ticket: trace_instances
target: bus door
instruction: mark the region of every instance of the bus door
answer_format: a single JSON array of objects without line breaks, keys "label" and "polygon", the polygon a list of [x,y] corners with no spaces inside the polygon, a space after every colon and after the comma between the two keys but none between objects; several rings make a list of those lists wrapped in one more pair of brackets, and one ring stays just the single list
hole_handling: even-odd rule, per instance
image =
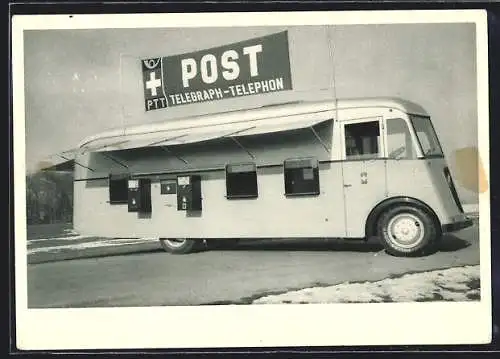
[{"label": "bus door", "polygon": [[343,121],[341,125],[342,145],[342,154],[343,158],[342,165],[346,233],[347,237],[364,237],[365,221],[372,208],[386,196],[386,176],[384,156],[384,131],[382,117],[372,117],[360,119]]}]

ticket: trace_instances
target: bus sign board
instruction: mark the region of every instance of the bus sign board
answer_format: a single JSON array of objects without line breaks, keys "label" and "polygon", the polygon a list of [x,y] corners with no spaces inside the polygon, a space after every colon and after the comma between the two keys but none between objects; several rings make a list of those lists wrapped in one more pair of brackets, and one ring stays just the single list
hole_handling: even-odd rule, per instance
[{"label": "bus sign board", "polygon": [[195,52],[165,57],[142,59],[143,84],[145,100],[145,111],[151,111],[186,104],[219,100],[288,90],[292,90],[292,84],[289,55],[288,32],[283,32]]}]

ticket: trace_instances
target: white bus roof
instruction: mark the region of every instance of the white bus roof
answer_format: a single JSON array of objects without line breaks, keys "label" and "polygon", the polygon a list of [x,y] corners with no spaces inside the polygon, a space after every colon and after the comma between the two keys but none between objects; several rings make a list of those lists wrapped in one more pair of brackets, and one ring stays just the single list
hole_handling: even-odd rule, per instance
[{"label": "white bus roof", "polygon": [[[326,120],[323,113],[339,109],[360,108],[394,108],[410,114],[428,115],[426,111],[419,105],[399,98],[380,98],[340,99],[336,101],[329,100],[310,102],[296,102],[271,105],[255,108],[204,115],[173,119],[167,121],[134,126],[106,131],[86,138],[78,145],[79,149],[97,150],[107,150],[145,147],[155,145],[163,146],[204,141],[220,137],[255,134],[289,130],[309,127]],[[317,116],[299,117],[303,114],[319,114]]]}]

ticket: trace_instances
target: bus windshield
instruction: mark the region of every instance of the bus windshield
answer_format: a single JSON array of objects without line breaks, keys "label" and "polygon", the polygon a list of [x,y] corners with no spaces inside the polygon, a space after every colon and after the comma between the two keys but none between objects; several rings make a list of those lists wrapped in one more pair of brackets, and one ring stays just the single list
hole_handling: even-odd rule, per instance
[{"label": "bus windshield", "polygon": [[424,157],[443,157],[443,153],[437,136],[429,117],[413,115],[410,115],[411,121],[416,134],[423,153]]}]

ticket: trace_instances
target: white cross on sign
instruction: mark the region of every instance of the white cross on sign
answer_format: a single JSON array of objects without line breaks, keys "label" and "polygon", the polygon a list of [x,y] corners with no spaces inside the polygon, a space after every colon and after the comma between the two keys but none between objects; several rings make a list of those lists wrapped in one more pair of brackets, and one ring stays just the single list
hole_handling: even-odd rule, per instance
[{"label": "white cross on sign", "polygon": [[160,87],[161,87],[161,79],[156,79],[155,76],[155,72],[153,71],[151,72],[150,73],[150,80],[146,81],[146,88],[150,90],[151,90],[151,95],[153,96],[157,96],[157,88]]}]

